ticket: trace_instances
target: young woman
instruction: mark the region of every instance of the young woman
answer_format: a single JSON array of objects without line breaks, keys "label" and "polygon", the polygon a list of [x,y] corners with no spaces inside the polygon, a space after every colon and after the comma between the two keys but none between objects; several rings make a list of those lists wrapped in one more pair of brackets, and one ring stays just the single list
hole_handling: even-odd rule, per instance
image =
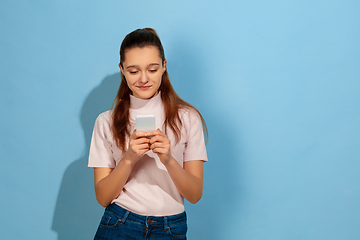
[{"label": "young woman", "polygon": [[[114,109],[100,114],[95,123],[89,155],[89,166],[94,168],[95,189],[97,201],[106,208],[95,237],[97,239],[186,239],[187,226],[184,208],[184,198],[193,203],[198,202],[202,196],[203,182],[203,164],[207,159],[203,130],[203,125],[207,134],[205,122],[198,110],[178,96],[171,85],[166,67],[167,63],[162,45],[156,31],[150,28],[134,30],[124,38],[120,48],[120,57],[121,83],[114,104]],[[157,131],[148,132],[135,131],[135,119],[137,115],[155,115]]]}]

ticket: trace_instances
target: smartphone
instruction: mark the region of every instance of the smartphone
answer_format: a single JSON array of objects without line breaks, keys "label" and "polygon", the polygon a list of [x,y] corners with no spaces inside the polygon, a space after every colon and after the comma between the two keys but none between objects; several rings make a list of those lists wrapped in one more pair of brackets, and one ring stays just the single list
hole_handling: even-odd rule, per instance
[{"label": "smartphone", "polygon": [[139,115],[137,116],[136,117],[136,131],[146,132],[155,131],[156,129],[155,120],[155,116],[153,115]]}]

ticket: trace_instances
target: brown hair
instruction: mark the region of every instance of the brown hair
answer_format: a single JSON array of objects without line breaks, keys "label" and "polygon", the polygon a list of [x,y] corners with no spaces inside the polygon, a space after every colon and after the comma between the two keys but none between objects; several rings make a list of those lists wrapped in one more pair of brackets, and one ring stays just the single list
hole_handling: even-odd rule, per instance
[{"label": "brown hair", "polygon": [[[181,134],[180,130],[182,126],[182,122],[179,115],[179,109],[186,108],[194,109],[199,115],[203,124],[206,140],[208,137],[208,131],[204,119],[198,110],[193,106],[180,98],[175,91],[172,86],[167,70],[166,69],[162,76],[162,80],[159,89],[164,106],[165,118],[164,126],[166,132],[167,126],[174,132],[176,143],[179,142]],[[131,91],[126,82],[125,76],[121,73],[121,81],[119,89],[113,105],[114,110],[113,113],[111,129],[117,146],[124,151],[126,151],[126,137],[130,136],[129,124],[130,124],[129,114],[130,102],[130,97]],[[138,29],[128,34],[123,41],[120,48],[120,64],[122,68],[125,57],[125,51],[137,47],[142,48],[146,46],[153,46],[158,48],[163,64],[165,60],[164,50],[159,37],[154,29],[150,28],[146,28],[142,29]]]}]

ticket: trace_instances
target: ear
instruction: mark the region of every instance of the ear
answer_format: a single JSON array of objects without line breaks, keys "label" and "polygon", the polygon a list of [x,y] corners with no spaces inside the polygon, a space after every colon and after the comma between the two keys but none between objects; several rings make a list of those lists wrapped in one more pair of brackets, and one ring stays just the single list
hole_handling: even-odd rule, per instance
[{"label": "ear", "polygon": [[163,74],[166,70],[167,62],[167,60],[164,60],[163,65]]},{"label": "ear", "polygon": [[123,67],[122,69],[120,62],[118,65],[123,75],[124,75],[124,72]]}]

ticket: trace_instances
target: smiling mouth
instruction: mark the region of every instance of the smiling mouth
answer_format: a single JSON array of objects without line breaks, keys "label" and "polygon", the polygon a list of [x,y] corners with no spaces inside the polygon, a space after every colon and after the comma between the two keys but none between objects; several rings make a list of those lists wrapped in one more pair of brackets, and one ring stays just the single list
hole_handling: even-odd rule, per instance
[{"label": "smiling mouth", "polygon": [[139,86],[137,87],[143,90],[149,89],[151,86]]}]

